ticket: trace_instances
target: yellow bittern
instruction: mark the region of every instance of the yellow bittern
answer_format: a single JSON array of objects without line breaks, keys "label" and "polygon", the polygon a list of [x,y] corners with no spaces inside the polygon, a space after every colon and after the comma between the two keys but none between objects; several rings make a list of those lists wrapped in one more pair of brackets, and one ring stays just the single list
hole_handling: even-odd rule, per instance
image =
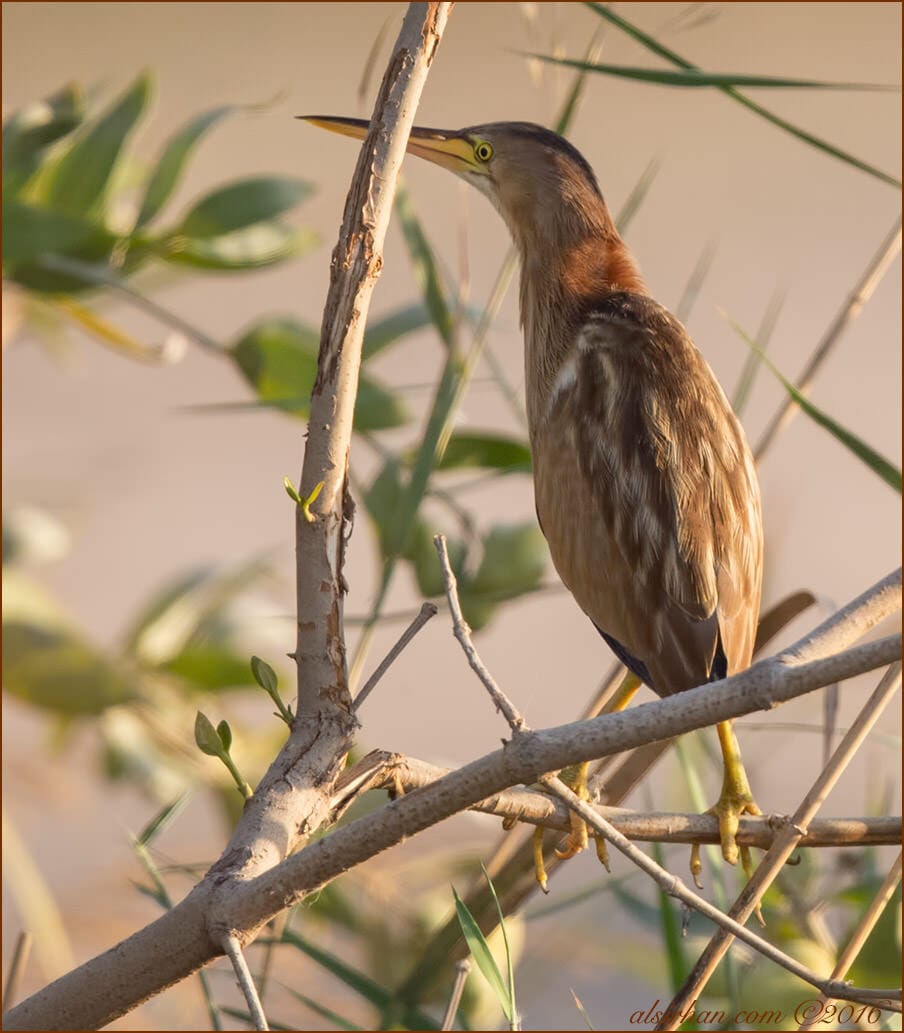
[{"label": "yellow bittern", "polygon": [[[457,174],[486,194],[506,222],[520,255],[520,310],[524,335],[526,400],[537,514],[559,576],[619,659],[662,698],[739,671],[750,664],[759,611],[763,553],[760,497],[754,463],[742,429],[714,375],[680,322],[651,296],[628,249],[618,233],[590,165],[569,141],[536,124],[506,121],[453,131],[413,128],[407,150]],[[733,864],[739,859],[735,838],[741,813],[758,814],[729,721],[717,726],[724,763],[723,788],[713,813],[718,815],[723,856]],[[353,118],[308,117],[317,126],[362,139],[370,124]]]}]

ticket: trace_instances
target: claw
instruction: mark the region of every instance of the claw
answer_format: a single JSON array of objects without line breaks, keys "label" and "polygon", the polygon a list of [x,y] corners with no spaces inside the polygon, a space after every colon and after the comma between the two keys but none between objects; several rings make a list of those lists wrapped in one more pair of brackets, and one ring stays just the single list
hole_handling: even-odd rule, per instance
[{"label": "claw", "polygon": [[532,838],[533,855],[535,874],[538,883],[541,889],[544,893],[548,893],[548,879],[543,856],[543,830],[542,826],[538,826],[534,831]]}]

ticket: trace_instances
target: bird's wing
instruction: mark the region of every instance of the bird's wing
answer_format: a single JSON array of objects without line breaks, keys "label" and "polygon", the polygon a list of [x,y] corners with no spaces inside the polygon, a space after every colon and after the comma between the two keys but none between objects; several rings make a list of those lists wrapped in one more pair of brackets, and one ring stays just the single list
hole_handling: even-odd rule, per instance
[{"label": "bird's wing", "polygon": [[[593,501],[597,518],[624,564],[619,576],[632,582],[616,591],[620,613],[589,613],[594,622],[649,668],[657,692],[666,695],[708,679],[720,640],[730,672],[748,665],[758,613],[762,543],[758,487],[744,435],[711,371],[678,321],[646,295],[613,295],[591,313],[576,338],[576,347],[549,397],[549,422],[568,428],[578,459],[579,476]],[[612,580],[604,589],[612,596]]]}]

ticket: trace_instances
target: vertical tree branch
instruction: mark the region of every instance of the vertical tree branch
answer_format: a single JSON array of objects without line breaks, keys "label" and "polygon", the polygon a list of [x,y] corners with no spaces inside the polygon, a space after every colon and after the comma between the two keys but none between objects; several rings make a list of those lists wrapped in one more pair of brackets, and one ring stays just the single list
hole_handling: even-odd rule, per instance
[{"label": "vertical tree branch", "polygon": [[311,510],[316,519],[309,521],[300,506],[296,513],[298,714],[301,721],[321,710],[326,702],[348,714],[351,710],[342,622],[344,541],[350,529],[351,512],[347,492],[347,468],[364,330],[371,297],[382,263],[382,248],[389,221],[398,175],[418,101],[451,7],[451,3],[414,3],[409,6],[393,56],[385,74],[367,138],[361,148],[331,268],[331,281],[323,317],[317,377],[314,384],[300,491],[303,499],[323,485]]}]

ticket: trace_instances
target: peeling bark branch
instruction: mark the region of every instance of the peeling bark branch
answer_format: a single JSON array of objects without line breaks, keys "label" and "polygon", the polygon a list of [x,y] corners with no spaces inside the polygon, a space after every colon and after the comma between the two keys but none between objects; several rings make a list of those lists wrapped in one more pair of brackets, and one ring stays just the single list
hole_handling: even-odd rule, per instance
[{"label": "peeling bark branch", "polygon": [[242,887],[283,859],[327,818],[332,787],[357,728],[348,688],[342,620],[343,554],[352,515],[345,484],[363,334],[370,299],[382,262],[382,248],[399,170],[419,98],[451,8],[451,3],[414,3],[409,6],[375,106],[370,133],[362,146],[331,267],[331,282],[325,309],[301,483],[304,498],[322,484],[308,520],[299,505],[296,512],[298,705],[290,737],[250,800],[227,848],[199,885],[175,908],[122,943],[51,984],[9,1012],[7,1029],[98,1029],[218,956],[230,935],[240,947],[253,939],[261,923],[237,924],[232,901],[243,898]]}]

